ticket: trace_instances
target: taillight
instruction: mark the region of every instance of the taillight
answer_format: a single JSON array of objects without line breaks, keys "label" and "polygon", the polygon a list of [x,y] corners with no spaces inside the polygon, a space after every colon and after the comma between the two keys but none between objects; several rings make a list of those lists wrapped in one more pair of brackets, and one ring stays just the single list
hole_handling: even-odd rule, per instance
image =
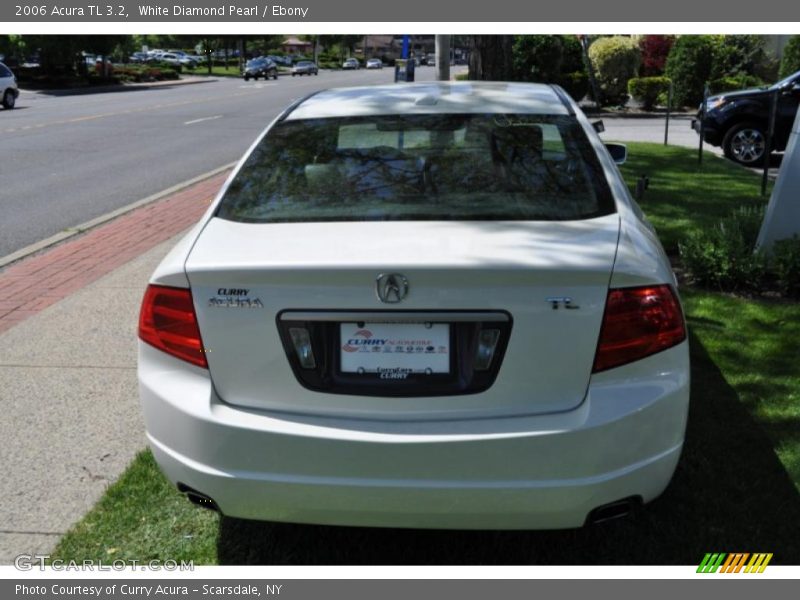
[{"label": "taillight", "polygon": [[201,367],[207,368],[207,363],[194,309],[191,291],[187,289],[150,285],[146,290],[142,303],[139,322],[139,336],[141,340],[167,353]]},{"label": "taillight", "polygon": [[613,289],[609,291],[593,368],[593,372],[598,372],[638,360],[676,345],[686,338],[685,324],[679,302],[671,286],[667,285]]}]

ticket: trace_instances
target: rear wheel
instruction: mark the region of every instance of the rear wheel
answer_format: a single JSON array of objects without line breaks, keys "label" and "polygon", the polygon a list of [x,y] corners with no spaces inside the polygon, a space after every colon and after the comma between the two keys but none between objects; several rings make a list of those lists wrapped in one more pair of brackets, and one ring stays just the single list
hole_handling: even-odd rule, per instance
[{"label": "rear wheel", "polygon": [[278,79],[278,76],[277,71],[274,71],[272,76],[274,81]]},{"label": "rear wheel", "polygon": [[16,96],[11,90],[7,90],[3,97],[2,104],[5,109],[13,109],[15,105]]},{"label": "rear wheel", "polygon": [[735,125],[728,130],[723,140],[723,150],[727,158],[746,166],[756,166],[762,164],[767,154],[766,149],[766,134],[765,129],[762,125],[752,122],[743,122]]}]

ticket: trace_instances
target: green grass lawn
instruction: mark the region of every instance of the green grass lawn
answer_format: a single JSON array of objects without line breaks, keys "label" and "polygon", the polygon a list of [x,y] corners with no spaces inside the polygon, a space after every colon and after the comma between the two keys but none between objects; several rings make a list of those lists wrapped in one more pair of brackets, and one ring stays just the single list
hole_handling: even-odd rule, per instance
[{"label": "green grass lawn", "polygon": [[[578,530],[543,532],[464,532],[364,529],[247,522],[218,516],[187,503],[162,476],[148,451],[141,453],[95,508],[62,539],[52,558],[82,560],[119,558],[192,560],[200,564],[698,564],[707,551],[774,552],[773,564],[800,564],[800,425],[800,371],[797,361],[800,332],[800,303],[738,298],[711,292],[683,289],[682,294],[689,324],[692,359],[692,400],[685,447],[676,475],[664,495],[629,518]],[[624,172],[631,184],[642,171],[651,175],[651,189],[642,205],[667,243],[674,245],[686,231],[709,226],[744,201],[758,201],[758,176],[709,155],[703,168],[697,170],[693,151],[645,144],[629,144],[632,159]]]},{"label": "green grass lawn", "polygon": [[759,205],[767,203],[767,198],[760,195],[761,178],[749,170],[709,153],[705,153],[702,165],[698,165],[696,150],[680,147],[641,143],[628,143],[629,161],[620,169],[633,190],[636,181],[642,174],[650,178],[650,187],[639,204],[658,231],[662,243],[669,254],[677,254],[677,243],[691,232],[707,228],[730,214],[732,210],[742,205]]}]

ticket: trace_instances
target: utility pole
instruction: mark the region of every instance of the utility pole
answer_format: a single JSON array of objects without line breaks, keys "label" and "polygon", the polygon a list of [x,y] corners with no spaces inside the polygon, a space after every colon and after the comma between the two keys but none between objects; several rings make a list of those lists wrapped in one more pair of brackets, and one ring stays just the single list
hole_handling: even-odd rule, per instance
[{"label": "utility pole", "polygon": [[435,42],[436,79],[440,81],[448,81],[450,77],[450,35],[435,35]]}]

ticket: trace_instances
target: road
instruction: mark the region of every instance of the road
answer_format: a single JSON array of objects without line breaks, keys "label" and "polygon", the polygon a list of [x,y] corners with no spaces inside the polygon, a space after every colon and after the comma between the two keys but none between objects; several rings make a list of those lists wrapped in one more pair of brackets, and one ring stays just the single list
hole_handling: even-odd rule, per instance
[{"label": "road", "polygon": [[[326,87],[391,83],[394,69],[379,70],[321,71],[319,76],[281,77],[276,81],[249,81],[227,78],[189,85],[125,88],[125,91],[64,96],[22,91],[14,111],[0,110],[0,137],[4,153],[0,165],[0,257],[223,165],[238,160],[271,119],[294,100]],[[418,68],[417,81],[433,80],[434,68]]]},{"label": "road", "polygon": [[[206,80],[197,84],[151,87],[127,87],[122,91],[63,96],[23,91],[14,111],[0,111],[0,138],[3,142],[3,158],[0,162],[0,257],[238,159],[269,121],[291,102],[324,87],[391,83],[393,69],[347,71],[322,71],[318,77],[280,77],[278,81],[259,82],[230,79]],[[663,142],[663,120],[659,119],[606,119],[606,140]],[[671,128],[671,143],[695,146],[698,139],[685,120],[675,120]],[[432,80],[436,71],[432,68],[417,69],[417,81]]]}]

